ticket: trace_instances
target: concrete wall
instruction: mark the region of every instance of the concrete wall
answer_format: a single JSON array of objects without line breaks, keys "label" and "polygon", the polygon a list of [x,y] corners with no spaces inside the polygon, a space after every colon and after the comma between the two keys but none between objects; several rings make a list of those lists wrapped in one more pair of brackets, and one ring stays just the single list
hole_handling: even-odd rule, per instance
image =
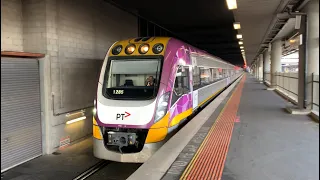
[{"label": "concrete wall", "polygon": [[23,30],[22,21],[22,11],[21,0],[1,0],[1,51],[23,51],[23,43],[22,34]]},{"label": "concrete wall", "polygon": [[[14,11],[10,11],[2,18],[13,17],[18,21],[20,17],[20,34],[21,38],[20,49],[29,52],[36,52],[45,53],[46,57],[40,61],[42,104],[42,117],[44,153],[51,153],[59,147],[59,143],[62,138],[69,136],[72,142],[76,141],[88,135],[92,134],[92,117],[91,108],[95,96],[99,71],[108,48],[117,40],[138,36],[138,31],[137,18],[112,6],[101,0],[90,1],[84,0],[64,1],[66,0],[26,0],[20,1],[2,0],[0,5],[5,4],[4,8],[14,2],[18,12]],[[84,115],[88,118],[86,120],[67,125],[67,121]],[[72,116],[67,116],[70,111],[84,109],[85,113],[79,113]],[[8,31],[14,25],[3,24],[1,33]],[[14,38],[10,35],[10,39]]]}]

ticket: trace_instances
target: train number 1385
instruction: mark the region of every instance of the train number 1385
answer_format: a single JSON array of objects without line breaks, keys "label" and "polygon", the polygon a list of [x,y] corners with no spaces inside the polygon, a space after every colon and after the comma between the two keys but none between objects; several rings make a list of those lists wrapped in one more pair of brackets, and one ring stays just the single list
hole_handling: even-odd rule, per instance
[{"label": "train number 1385", "polygon": [[124,94],[124,90],[113,90],[113,94]]}]

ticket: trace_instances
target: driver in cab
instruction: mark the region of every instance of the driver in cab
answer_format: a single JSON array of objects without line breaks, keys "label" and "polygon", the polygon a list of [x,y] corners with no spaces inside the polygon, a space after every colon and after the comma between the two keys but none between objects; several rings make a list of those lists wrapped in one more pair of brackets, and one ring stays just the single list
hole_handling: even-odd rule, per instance
[{"label": "driver in cab", "polygon": [[146,87],[147,86],[154,86],[154,80],[153,76],[149,76],[147,79]]}]

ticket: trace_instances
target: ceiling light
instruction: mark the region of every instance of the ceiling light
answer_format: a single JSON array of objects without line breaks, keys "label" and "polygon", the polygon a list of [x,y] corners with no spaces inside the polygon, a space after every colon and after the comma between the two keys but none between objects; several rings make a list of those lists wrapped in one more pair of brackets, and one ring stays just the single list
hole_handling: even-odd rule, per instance
[{"label": "ceiling light", "polygon": [[[244,49],[241,49],[241,52],[244,52]],[[240,48],[241,48],[241,47],[240,46]]]},{"label": "ceiling light", "polygon": [[244,49],[244,47],[242,46],[240,46],[240,49]]},{"label": "ceiling light", "polygon": [[242,34],[238,34],[236,35],[237,39],[241,39],[242,38]]},{"label": "ceiling light", "polygon": [[239,41],[239,45],[242,45],[244,43],[241,41]]},{"label": "ceiling light", "polygon": [[235,28],[236,30],[241,28],[240,23],[241,22],[237,22],[233,23],[234,30]]},{"label": "ceiling light", "polygon": [[226,0],[227,4],[229,10],[237,9],[237,4],[236,0]]}]

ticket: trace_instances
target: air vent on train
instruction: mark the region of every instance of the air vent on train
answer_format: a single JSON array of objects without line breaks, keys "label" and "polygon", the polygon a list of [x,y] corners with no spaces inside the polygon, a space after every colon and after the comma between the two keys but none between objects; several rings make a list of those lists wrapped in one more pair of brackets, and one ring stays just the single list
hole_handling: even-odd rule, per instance
[{"label": "air vent on train", "polygon": [[146,37],[142,38],[142,41],[144,42],[150,39],[152,37]]}]

